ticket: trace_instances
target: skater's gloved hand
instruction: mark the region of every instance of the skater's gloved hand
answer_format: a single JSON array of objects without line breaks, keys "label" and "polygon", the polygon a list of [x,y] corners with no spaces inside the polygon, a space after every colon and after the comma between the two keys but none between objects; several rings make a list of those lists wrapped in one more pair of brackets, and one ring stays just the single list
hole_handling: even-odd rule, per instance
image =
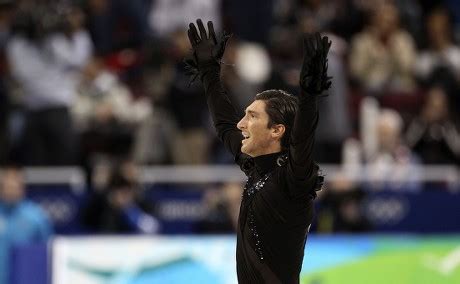
[{"label": "skater's gloved hand", "polygon": [[188,35],[192,48],[193,53],[191,58],[187,58],[184,60],[190,75],[194,75],[193,80],[201,73],[206,66],[213,65],[219,65],[224,54],[227,42],[231,36],[224,32],[219,42],[217,40],[212,21],[207,22],[208,30],[208,34],[202,22],[199,18],[197,21],[198,30],[194,23],[189,23]]},{"label": "skater's gloved hand", "polygon": [[319,95],[324,91],[330,88],[332,78],[327,76],[328,62],[327,56],[331,45],[331,42],[326,35],[322,37],[318,32],[314,34],[309,34],[304,37],[304,57],[300,77],[300,86],[305,93],[311,95]]}]

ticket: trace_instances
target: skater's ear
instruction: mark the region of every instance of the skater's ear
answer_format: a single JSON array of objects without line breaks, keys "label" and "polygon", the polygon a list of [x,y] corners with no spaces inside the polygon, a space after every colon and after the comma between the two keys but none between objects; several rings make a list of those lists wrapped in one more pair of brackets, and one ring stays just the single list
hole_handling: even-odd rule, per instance
[{"label": "skater's ear", "polygon": [[286,129],[285,125],[281,124],[273,124],[271,128],[271,136],[276,139],[281,141],[282,138],[285,133]]}]

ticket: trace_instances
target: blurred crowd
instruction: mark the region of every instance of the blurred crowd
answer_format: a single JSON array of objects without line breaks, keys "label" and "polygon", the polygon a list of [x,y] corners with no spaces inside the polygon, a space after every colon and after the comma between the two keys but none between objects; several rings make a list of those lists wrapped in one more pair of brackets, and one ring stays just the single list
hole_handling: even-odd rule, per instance
[{"label": "blurred crowd", "polygon": [[[335,189],[323,200],[335,209],[337,228],[356,231],[369,229],[369,223],[360,217],[358,204],[367,188],[420,190],[418,164],[447,164],[458,166],[460,162],[459,108],[460,104],[460,7],[459,1],[392,0],[129,0],[0,0],[0,163],[5,165],[42,166],[76,165],[86,169],[93,193],[81,221],[88,227],[101,232],[158,232],[159,226],[148,204],[144,204],[131,165],[200,164],[232,163],[232,159],[216,139],[200,82],[191,83],[182,60],[191,53],[186,32],[187,24],[199,18],[213,21],[217,30],[231,32],[233,36],[227,48],[222,69],[223,81],[234,104],[240,112],[249,104],[256,93],[269,88],[283,89],[295,95],[299,93],[298,80],[302,55],[302,35],[318,31],[329,36],[332,42],[329,58],[329,75],[333,77],[328,97],[320,102],[320,120],[316,137],[315,157],[318,163],[344,164],[345,176],[329,186]],[[224,185],[221,194],[211,193],[205,196],[211,219],[199,225],[203,231],[218,227],[221,216],[223,228],[234,228],[239,200],[235,185]],[[356,175],[361,164],[370,164],[369,176],[376,181],[358,185],[346,177]],[[396,182],[382,183],[382,177],[396,177]]]},{"label": "blurred crowd", "polygon": [[[183,0],[87,0],[83,1],[57,0],[1,0],[0,5],[1,76],[0,81],[1,119],[0,124],[0,160],[4,163],[13,162],[27,166],[80,165],[89,170],[102,160],[131,159],[139,164],[199,164],[232,162],[216,139],[210,122],[202,89],[198,83],[190,84],[182,61],[191,51],[185,31],[188,23],[197,18],[214,21],[218,29],[233,32],[233,37],[227,50],[223,72],[223,80],[237,108],[242,110],[259,91],[269,88],[285,89],[294,94],[298,93],[298,76],[302,53],[301,39],[304,34],[319,31],[333,39],[328,65],[334,82],[328,98],[321,103],[321,121],[318,128],[316,154],[318,162],[341,163],[346,142],[354,138],[361,145],[361,161],[369,162],[384,152],[398,161],[406,155],[422,163],[459,164],[458,122],[460,67],[460,49],[456,43],[460,36],[460,8],[456,1],[378,0],[367,1],[343,0],[237,1]],[[362,102],[367,98],[374,98],[377,110],[372,115]],[[393,141],[382,141],[391,137],[384,132],[393,132]]]}]

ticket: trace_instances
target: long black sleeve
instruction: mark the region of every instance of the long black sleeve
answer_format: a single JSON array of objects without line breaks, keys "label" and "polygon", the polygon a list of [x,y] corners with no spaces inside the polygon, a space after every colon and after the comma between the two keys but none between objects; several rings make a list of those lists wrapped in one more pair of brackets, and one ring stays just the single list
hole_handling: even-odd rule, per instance
[{"label": "long black sleeve", "polygon": [[220,65],[216,64],[211,64],[202,70],[201,76],[205,92],[210,113],[218,136],[225,146],[233,155],[236,161],[240,164],[238,161],[241,154],[241,142],[243,138],[241,131],[236,127],[239,120],[236,110],[232,104],[222,84],[220,77]]},{"label": "long black sleeve", "polygon": [[292,183],[312,182],[313,181],[312,177],[316,177],[318,168],[312,157],[315,134],[315,130],[318,123],[317,96],[305,94],[301,94],[299,98],[299,106],[295,118],[290,140],[289,157],[289,161],[287,169],[288,177]]}]

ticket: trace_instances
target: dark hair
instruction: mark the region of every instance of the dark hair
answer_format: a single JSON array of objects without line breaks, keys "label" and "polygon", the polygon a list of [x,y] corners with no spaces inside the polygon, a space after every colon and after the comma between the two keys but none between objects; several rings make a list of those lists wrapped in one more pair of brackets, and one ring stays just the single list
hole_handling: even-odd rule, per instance
[{"label": "dark hair", "polygon": [[263,100],[266,104],[265,110],[268,114],[269,120],[267,127],[269,128],[277,124],[283,124],[285,127],[285,132],[281,140],[281,145],[282,149],[288,148],[290,140],[291,132],[292,127],[294,122],[294,118],[297,111],[298,105],[298,99],[292,95],[282,90],[266,90],[256,95],[255,100]]}]

